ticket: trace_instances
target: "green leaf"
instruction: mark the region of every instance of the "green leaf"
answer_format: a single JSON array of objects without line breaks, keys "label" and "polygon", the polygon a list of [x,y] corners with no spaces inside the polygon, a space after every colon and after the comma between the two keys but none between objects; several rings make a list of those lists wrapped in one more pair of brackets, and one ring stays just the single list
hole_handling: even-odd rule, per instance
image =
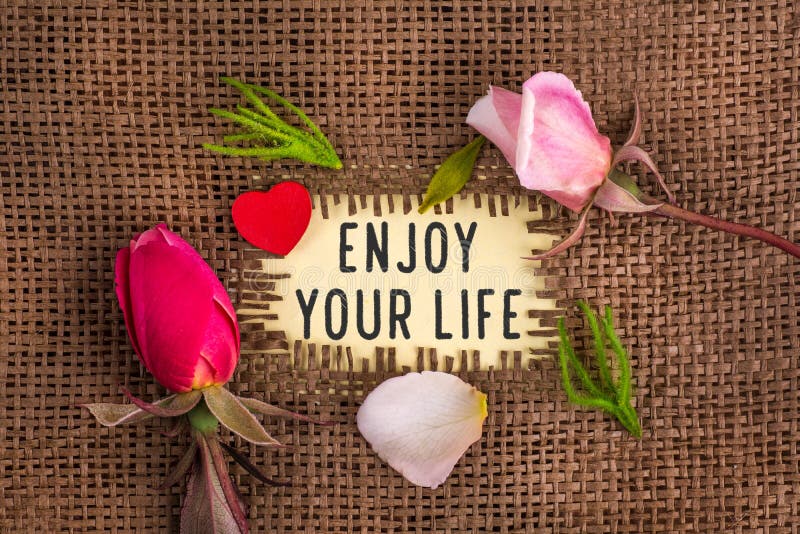
[{"label": "green leaf", "polygon": [[[606,306],[605,316],[601,318],[602,329],[595,315],[585,302],[579,301],[578,305],[586,316],[594,339],[594,345],[602,387],[597,386],[575,354],[567,333],[563,316],[559,319],[558,326],[560,339],[559,348],[559,359],[562,383],[568,398],[574,404],[600,409],[619,420],[623,427],[636,437],[641,439],[642,431],[638,416],[631,403],[632,390],[630,366],[626,352],[614,330],[611,308]],[[611,347],[617,358],[617,363],[620,369],[620,381],[614,382],[606,355],[606,346]],[[577,375],[583,387],[589,393],[585,396],[577,393],[572,383],[572,374]]]},{"label": "green leaf", "polygon": [[256,147],[242,148],[231,147],[216,145],[203,144],[204,148],[226,155],[245,157],[255,157],[266,161],[270,161],[278,159],[296,159],[304,155],[293,150],[293,147],[280,145],[275,147],[260,146]]},{"label": "green leaf", "polygon": [[606,356],[605,345],[604,339],[600,331],[596,316],[585,301],[579,301],[578,305],[586,317],[594,338],[594,347],[599,369],[602,385],[605,390],[613,390],[613,380]]},{"label": "green leaf", "polygon": [[206,404],[211,412],[219,421],[223,425],[246,440],[259,445],[267,445],[280,446],[280,443],[268,434],[250,411],[239,401],[237,397],[221,386],[211,386],[202,390]]},{"label": "green leaf", "polygon": [[[224,136],[222,145],[208,143],[203,145],[205,149],[229,156],[254,157],[268,161],[285,158],[298,160],[323,167],[341,170],[342,164],[332,145],[321,131],[305,113],[273,91],[255,85],[243,83],[231,78],[223,77],[222,81],[241,91],[254,110],[241,105],[237,106],[237,112],[211,108],[210,113],[233,122],[244,130]],[[291,125],[280,118],[259,95],[263,95],[284,107],[288,112],[296,116],[308,130]],[[237,146],[243,142],[249,143],[251,146]]]},{"label": "green leaf", "polygon": [[247,99],[260,112],[265,116],[276,120],[280,120],[264,102],[252,91],[248,85],[238,81],[238,80],[228,77],[222,77],[220,80],[240,90]]},{"label": "green leaf", "polygon": [[[224,136],[223,139],[224,143],[230,143],[228,144],[236,143],[244,141],[264,141],[267,136],[257,133],[242,133],[238,134],[233,134]],[[203,144],[204,148],[209,144]]]},{"label": "green leaf", "polygon": [[628,361],[627,354],[614,330],[612,311],[610,306],[606,306],[605,315],[603,322],[604,326],[605,336],[608,340],[611,347],[617,357],[621,372],[620,387],[620,395],[623,402],[631,400],[631,369]]},{"label": "green leaf", "polygon": [[460,191],[471,177],[477,157],[486,139],[482,134],[467,145],[451,155],[445,160],[431,179],[422,203],[418,208],[419,214],[423,213],[433,206],[447,200]]},{"label": "green leaf", "polygon": [[[247,129],[245,133],[256,134],[262,138],[266,138],[272,144],[269,146],[292,146],[293,137],[279,129],[263,123],[244,113],[238,113],[212,108],[209,111],[213,114],[222,118],[228,119]],[[237,148],[235,147],[225,147],[228,148]]]},{"label": "green leaf", "polygon": [[563,317],[559,321],[560,347],[563,347],[566,360],[572,367],[573,373],[577,375],[580,380],[583,387],[594,397],[601,398],[605,398],[605,394],[601,390],[594,382],[589,375],[587,371],[576,355],[573,348],[570,343]]},{"label": "green leaf", "polygon": [[276,93],[268,89],[251,84],[247,86],[253,90],[259,92],[281,104],[282,106],[299,117],[301,121],[309,127],[318,139],[323,140],[327,143],[327,139],[321,131],[316,125],[304,112]]},{"label": "green leaf", "polygon": [[635,198],[641,198],[642,193],[635,181],[627,174],[617,169],[612,169],[608,175],[608,179],[621,188],[628,192]]}]

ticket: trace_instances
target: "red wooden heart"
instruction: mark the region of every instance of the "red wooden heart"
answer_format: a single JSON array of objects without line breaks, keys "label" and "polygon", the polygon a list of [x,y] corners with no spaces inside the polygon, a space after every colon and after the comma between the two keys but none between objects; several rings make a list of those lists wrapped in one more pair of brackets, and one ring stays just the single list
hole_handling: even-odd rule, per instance
[{"label": "red wooden heart", "polygon": [[311,200],[308,190],[301,184],[291,181],[285,181],[276,185],[266,192],[254,191],[241,194],[235,201],[232,208],[232,214],[235,227],[245,240],[255,246],[267,251],[282,255],[288,254],[300,240],[308,227],[311,215]]}]

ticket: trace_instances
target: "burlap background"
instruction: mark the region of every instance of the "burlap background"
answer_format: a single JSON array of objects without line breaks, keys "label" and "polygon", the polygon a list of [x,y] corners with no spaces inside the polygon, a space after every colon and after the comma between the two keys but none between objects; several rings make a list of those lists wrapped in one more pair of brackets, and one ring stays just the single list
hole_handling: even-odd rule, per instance
[{"label": "burlap background", "polygon": [[[33,2],[6,0],[0,12],[0,173],[3,216],[0,237],[0,529],[4,532],[164,532],[176,529],[181,494],[152,491],[184,446],[162,437],[156,424],[103,430],[74,405],[104,399],[121,401],[120,384],[149,399],[164,393],[139,366],[128,342],[112,287],[113,256],[132,234],[163,220],[201,250],[238,299],[245,289],[234,279],[249,259],[231,223],[230,204],[260,173],[269,184],[291,175],[317,193],[422,192],[434,164],[474,134],[462,123],[471,103],[493,82],[514,89],[530,74],[543,68],[567,72],[590,100],[599,127],[617,143],[624,139],[632,114],[631,92],[636,86],[642,102],[646,143],[684,207],[766,227],[797,242],[800,238],[800,25],[800,9],[787,0],[664,2],[629,0],[404,2],[400,1],[194,2]],[[468,452],[445,487],[432,492],[410,486],[371,453],[352,422],[363,393],[393,372],[388,363],[364,371],[360,357],[352,368],[318,352],[309,372],[291,371],[285,357],[270,363],[243,357],[231,388],[295,409],[342,422],[330,429],[277,421],[270,429],[293,448],[279,452],[251,448],[251,457],[292,488],[264,488],[233,467],[248,502],[254,532],[536,532],[797,532],[799,519],[800,325],[798,314],[800,262],[759,244],[677,223],[623,215],[616,227],[598,214],[581,246],[543,266],[564,305],[579,297],[613,305],[633,361],[644,439],[632,440],[604,415],[568,406],[552,361],[463,376],[490,395],[490,413],[484,438]],[[199,147],[227,130],[206,108],[234,106],[239,97],[217,81],[228,74],[274,88],[307,110],[330,136],[347,167],[342,173],[210,155]],[[468,191],[521,192],[495,148],[480,160],[485,181],[472,181]],[[546,200],[550,220],[541,227],[563,234],[575,221]],[[244,332],[243,346],[257,342],[256,333]]]}]

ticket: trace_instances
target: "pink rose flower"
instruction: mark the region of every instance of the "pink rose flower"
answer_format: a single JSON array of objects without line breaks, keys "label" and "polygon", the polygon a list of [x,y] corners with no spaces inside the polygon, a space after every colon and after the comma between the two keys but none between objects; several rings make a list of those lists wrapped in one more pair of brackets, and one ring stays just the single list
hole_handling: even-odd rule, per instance
[{"label": "pink rose flower", "polygon": [[[761,240],[800,258],[800,246],[763,229],[721,220],[677,207],[675,197],[649,155],[638,145],[641,133],[641,117],[637,99],[633,125],[626,143],[613,153],[610,140],[598,132],[589,107],[571,81],[563,74],[541,71],[526,81],[521,95],[501,88],[491,87],[488,95],[479,99],[468,113],[467,122],[497,146],[514,169],[524,187],[542,192],[573,211],[582,212],[578,225],[571,234],[547,251],[528,258],[534,260],[544,259],[564,251],[578,241],[585,231],[591,206],[596,206],[609,212],[637,213],[678,219]],[[652,172],[667,196],[669,205],[642,192],[630,177],[615,168],[626,160],[640,162]]]},{"label": "pink rose flower", "polygon": [[606,178],[611,169],[612,153],[610,140],[598,132],[589,107],[571,81],[561,73],[539,72],[523,84],[522,95],[501,88],[491,87],[488,95],[478,100],[469,112],[466,122],[498,146],[517,174],[524,187],[542,192],[570,209],[578,212],[590,204],[596,191]]},{"label": "pink rose flower", "polygon": [[130,245],[118,251],[115,266],[116,291],[131,342],[142,363],[163,386],[178,393],[226,383],[230,378],[238,361],[240,347],[238,322],[231,302],[223,286],[212,270],[194,248],[162,223],[131,240]]}]

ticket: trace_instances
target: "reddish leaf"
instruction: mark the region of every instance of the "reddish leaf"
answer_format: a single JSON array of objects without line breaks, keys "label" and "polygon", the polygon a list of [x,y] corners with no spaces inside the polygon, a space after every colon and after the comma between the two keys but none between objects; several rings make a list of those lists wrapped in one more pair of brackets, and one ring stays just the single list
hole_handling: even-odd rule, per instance
[{"label": "reddish leaf", "polygon": [[327,426],[336,424],[331,421],[319,421],[304,415],[277,407],[257,399],[241,397],[236,397],[246,408],[252,412],[259,413],[268,416],[272,416],[290,418],[301,421]]},{"label": "reddish leaf", "polygon": [[175,422],[169,430],[161,433],[164,436],[170,438],[175,438],[188,428],[188,422],[187,418],[180,417],[182,418],[175,419]]},{"label": "reddish leaf", "polygon": [[123,394],[137,406],[143,410],[153,415],[161,417],[174,417],[182,415],[191,410],[199,401],[202,395],[201,390],[194,390],[184,393],[174,395],[171,401],[168,405],[164,405],[157,403],[152,404],[137,398],[130,392],[126,389],[122,388]]},{"label": "reddish leaf", "polygon": [[[102,425],[111,427],[126,423],[142,421],[154,416],[134,404],[96,403],[79,405],[79,407],[86,408]],[[172,401],[173,395],[164,399],[159,400],[155,404],[159,405]]]},{"label": "reddish leaf", "polygon": [[242,532],[247,532],[248,528],[247,521],[240,498],[239,494],[232,481],[227,469],[227,465],[216,437],[203,436],[218,476],[223,493],[234,518]]},{"label": "reddish leaf", "polygon": [[238,398],[223,387],[213,386],[202,390],[207,405],[212,414],[228,429],[250,442],[261,445],[282,446],[275,439],[270,436],[249,410],[239,402]]},{"label": "reddish leaf", "polygon": [[243,454],[233,447],[221,441],[218,443],[232,456],[235,461],[254,477],[265,484],[272,486],[288,486],[290,484],[278,482],[268,477]]},{"label": "reddish leaf", "polygon": [[589,204],[584,210],[584,211],[580,218],[579,223],[575,230],[568,236],[547,251],[533,256],[523,258],[523,259],[534,260],[539,260],[551,257],[564,251],[579,241],[585,231],[589,212],[593,204]]},{"label": "reddish leaf", "polygon": [[202,436],[196,435],[200,452],[188,481],[186,495],[182,509],[180,529],[181,534],[247,534],[247,529],[242,530],[232,514],[230,509],[226,503],[220,480],[211,458],[210,452]]},{"label": "reddish leaf", "polygon": [[192,441],[189,447],[181,458],[173,468],[170,473],[164,481],[158,488],[159,490],[163,490],[172,486],[181,480],[195,463],[198,447],[196,442]]},{"label": "reddish leaf", "polygon": [[624,145],[627,146],[638,145],[641,134],[641,115],[638,97],[636,92],[633,93],[635,106],[634,118],[630,133]]},{"label": "reddish leaf", "polygon": [[594,205],[610,212],[641,213],[656,210],[664,203],[652,204],[645,204],[636,198],[634,194],[620,186],[611,179],[607,179],[598,190],[593,201]]},{"label": "reddish leaf", "polygon": [[619,149],[615,154],[610,167],[613,169],[618,165],[623,162],[632,160],[641,162],[655,175],[659,184],[668,197],[670,203],[675,203],[675,197],[671,190],[669,190],[663,177],[660,173],[656,165],[647,153],[638,146],[626,145]]}]

